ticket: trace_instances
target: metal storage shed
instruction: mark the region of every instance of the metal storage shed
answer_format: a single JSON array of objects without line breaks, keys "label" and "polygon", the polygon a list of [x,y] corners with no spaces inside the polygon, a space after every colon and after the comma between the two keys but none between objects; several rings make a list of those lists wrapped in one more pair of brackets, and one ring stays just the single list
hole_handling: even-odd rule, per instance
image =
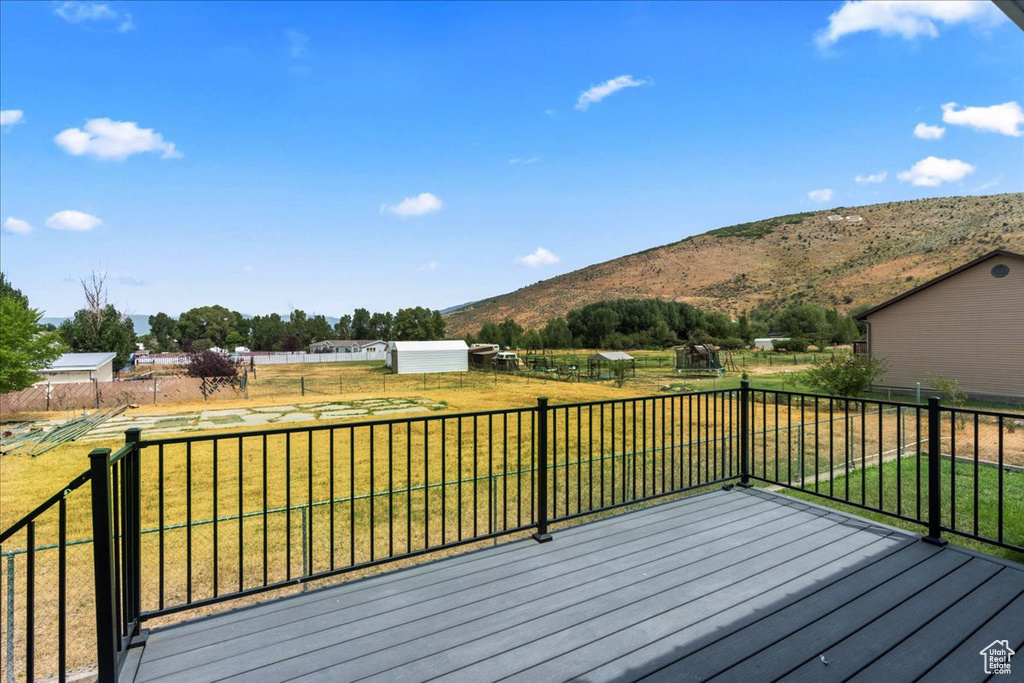
[{"label": "metal storage shed", "polygon": [[390,366],[393,373],[404,374],[450,372],[468,372],[468,347],[464,340],[453,341],[412,341],[390,342]]},{"label": "metal storage shed", "polygon": [[42,379],[41,383],[59,384],[98,381],[108,382],[113,380],[113,364],[116,354],[112,352],[95,352],[91,353],[65,353],[53,362],[49,367],[38,371]]}]

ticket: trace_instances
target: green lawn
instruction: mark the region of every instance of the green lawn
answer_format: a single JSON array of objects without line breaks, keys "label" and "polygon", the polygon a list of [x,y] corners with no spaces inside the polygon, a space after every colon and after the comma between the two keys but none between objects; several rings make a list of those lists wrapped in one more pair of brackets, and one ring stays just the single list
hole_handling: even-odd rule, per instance
[{"label": "green lawn", "polygon": [[[917,516],[917,459],[906,456],[899,467],[896,461],[886,462],[881,469],[882,488],[881,503],[879,497],[879,469],[876,465],[849,474],[849,500],[860,504],[863,481],[865,504],[894,513],[899,503],[904,515]],[[942,495],[942,524],[962,532],[974,533],[975,504],[974,499],[975,476],[972,464],[958,461],[955,465],[955,521],[952,517],[950,472],[950,460],[943,460],[941,469]],[[1002,475],[1003,497],[1003,542],[1024,546],[1024,473],[1004,471]],[[977,534],[994,540],[998,535],[998,509],[1000,472],[997,467],[981,466],[978,470]],[[899,520],[884,514],[870,512],[798,491],[784,491],[796,497],[923,534],[924,526]],[[947,533],[945,537],[953,543],[982,552],[1024,563],[1024,553],[1000,548],[990,544]],[[922,518],[926,519],[928,490],[926,458],[921,458],[921,504]],[[838,497],[846,497],[847,476],[840,475],[833,480],[834,494]],[[827,493],[828,487],[826,483],[820,490]],[[897,467],[901,486],[897,487]]]}]

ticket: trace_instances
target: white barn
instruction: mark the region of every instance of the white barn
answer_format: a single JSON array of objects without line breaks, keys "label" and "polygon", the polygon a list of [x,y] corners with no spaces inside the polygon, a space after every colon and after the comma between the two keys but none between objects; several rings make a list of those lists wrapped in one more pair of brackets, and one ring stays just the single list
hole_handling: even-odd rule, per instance
[{"label": "white barn", "polygon": [[47,368],[38,371],[43,383],[55,384],[97,381],[108,382],[113,380],[113,364],[116,354],[112,352],[100,352],[98,353],[66,353],[56,360]]},{"label": "white barn", "polygon": [[399,341],[390,343],[387,364],[395,374],[409,374],[451,372],[468,372],[468,345],[462,340],[454,341]]}]

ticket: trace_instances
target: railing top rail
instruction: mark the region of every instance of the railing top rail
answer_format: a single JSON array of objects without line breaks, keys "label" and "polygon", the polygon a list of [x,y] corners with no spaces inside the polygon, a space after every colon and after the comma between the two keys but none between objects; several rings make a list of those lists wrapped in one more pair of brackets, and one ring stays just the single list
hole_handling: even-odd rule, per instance
[{"label": "railing top rail", "polygon": [[265,429],[242,430],[219,434],[198,434],[194,435],[143,439],[137,443],[142,448],[153,446],[200,442],[221,439],[279,435],[356,428],[373,427],[463,418],[483,417],[495,415],[529,413],[535,411],[535,406],[515,408],[421,416],[347,422],[326,422],[304,426],[284,427]]},{"label": "railing top rail", "polygon": [[[200,434],[192,435],[143,439],[138,443],[141,448],[163,445],[201,442],[227,438],[243,438],[280,435],[339,429],[350,429],[455,419],[526,413],[536,411],[536,406],[420,416],[346,422],[327,422],[311,425],[234,431],[222,434]],[[572,408],[615,403],[623,404],[645,400],[664,399],[674,396],[695,396],[738,393],[740,388],[733,388],[669,394],[662,394],[550,405],[551,408]],[[111,457],[115,459],[125,455],[119,451]]]},{"label": "railing top rail", "polygon": [[994,417],[1000,417],[1012,419],[1024,419],[1024,413],[1018,413],[997,411],[960,407],[941,405],[939,410],[955,414],[964,414]]},{"label": "railing top rail", "polygon": [[109,463],[112,465],[117,462],[132,451],[136,445],[135,443],[127,443],[109,456]]},{"label": "railing top rail", "polygon": [[757,387],[750,387],[750,392],[753,394],[761,393],[810,398],[816,398],[825,400],[859,402],[870,404],[896,407],[915,408],[927,409],[927,403],[904,402],[866,397],[834,396],[834,395],[804,392]]},{"label": "railing top rail", "polygon": [[91,473],[87,470],[70,481],[66,486],[46,500],[7,529],[0,533],[0,544],[3,543],[66,496],[90,479]]},{"label": "railing top rail", "polygon": [[659,399],[665,399],[673,397],[683,397],[702,396],[714,394],[724,394],[739,393],[742,389],[739,387],[727,389],[717,389],[687,392],[676,392],[632,397],[596,400],[592,401],[576,402],[560,404],[548,404],[552,408],[567,408],[584,407],[596,405],[621,404]]}]

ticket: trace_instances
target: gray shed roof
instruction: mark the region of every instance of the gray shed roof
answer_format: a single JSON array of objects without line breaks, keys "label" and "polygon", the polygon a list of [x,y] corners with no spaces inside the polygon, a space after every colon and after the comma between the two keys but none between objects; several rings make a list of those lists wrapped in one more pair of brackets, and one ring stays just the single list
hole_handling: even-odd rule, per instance
[{"label": "gray shed roof", "polygon": [[603,352],[594,354],[589,357],[590,360],[621,361],[626,360],[633,360],[633,357],[624,352],[616,351],[611,351],[609,352]]},{"label": "gray shed roof", "polygon": [[114,359],[116,355],[114,352],[96,352],[92,353],[68,353],[64,354],[59,358],[49,367],[39,371],[43,373],[52,372],[62,372],[92,370],[96,370]]}]

